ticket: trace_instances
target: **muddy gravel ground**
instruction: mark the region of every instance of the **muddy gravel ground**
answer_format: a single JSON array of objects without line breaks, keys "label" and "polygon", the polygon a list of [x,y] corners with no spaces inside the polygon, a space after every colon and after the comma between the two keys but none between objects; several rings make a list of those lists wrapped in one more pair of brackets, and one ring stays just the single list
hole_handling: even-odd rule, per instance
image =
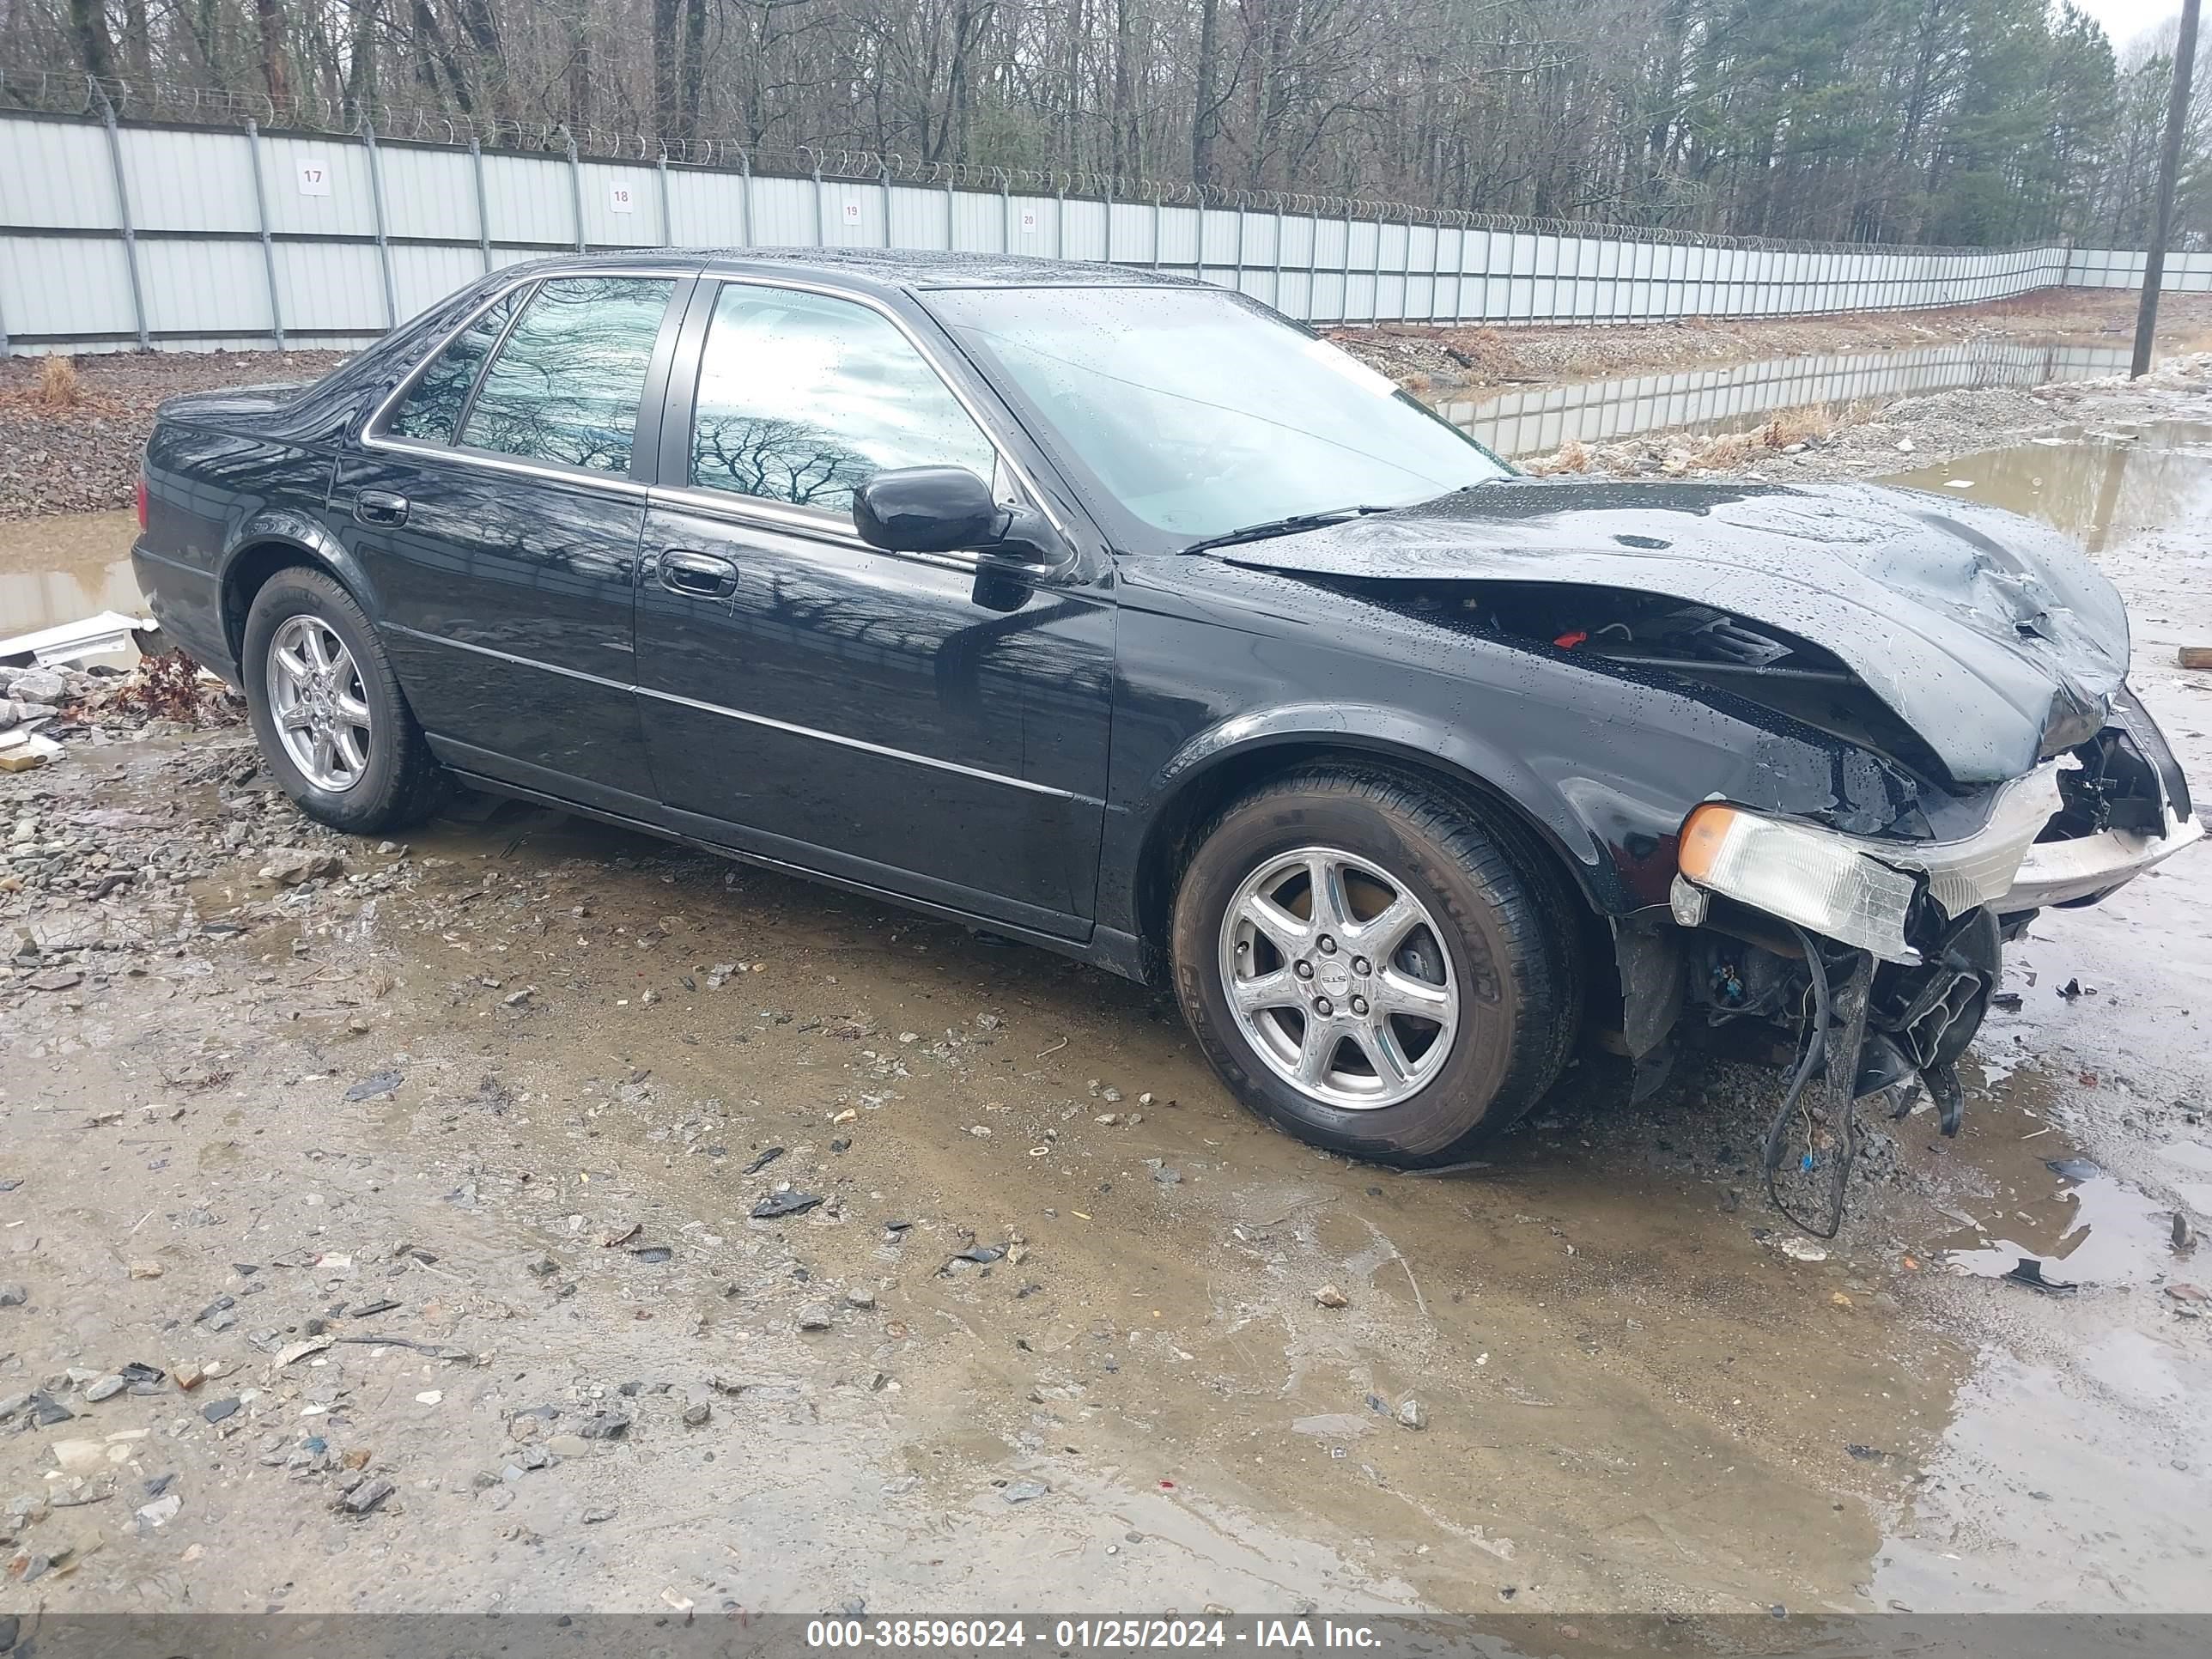
[{"label": "muddy gravel ground", "polygon": [[[349,841],[309,824],[273,787],[239,727],[151,720],[110,704],[76,713],[59,762],[0,781],[0,1611],[1059,1609],[2212,1610],[2212,1342],[2206,1026],[2212,1011],[2212,856],[2190,854],[2096,909],[2048,915],[2008,960],[2008,1006],[1979,1037],[1965,1133],[1946,1142],[1925,1110],[1875,1129],[1839,1239],[1817,1246],[1766,1208],[1753,1160],[1778,1080],[1753,1068],[1701,1068],[1662,1102],[1631,1108],[1620,1062],[1589,1052],[1532,1121],[1469,1170],[1408,1176],[1323,1156],[1258,1126],[1211,1079],[1168,998],[1054,958],[779,876],[476,795],[400,842]],[[1980,491],[2081,529],[2136,608],[2137,684],[2197,778],[2212,783],[2212,678],[2175,667],[2178,644],[2212,642],[2212,430],[2172,425],[1954,464]],[[2046,1295],[1998,1276],[2027,1255],[2074,1291]]]}]

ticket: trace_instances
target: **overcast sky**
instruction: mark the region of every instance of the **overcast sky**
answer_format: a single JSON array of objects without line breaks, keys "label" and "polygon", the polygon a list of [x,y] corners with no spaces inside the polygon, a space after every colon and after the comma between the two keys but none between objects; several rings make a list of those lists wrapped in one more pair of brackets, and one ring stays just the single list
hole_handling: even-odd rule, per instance
[{"label": "overcast sky", "polygon": [[2125,46],[2136,35],[2179,12],[2179,0],[2075,0],[2075,3],[2101,23],[2117,47]]}]

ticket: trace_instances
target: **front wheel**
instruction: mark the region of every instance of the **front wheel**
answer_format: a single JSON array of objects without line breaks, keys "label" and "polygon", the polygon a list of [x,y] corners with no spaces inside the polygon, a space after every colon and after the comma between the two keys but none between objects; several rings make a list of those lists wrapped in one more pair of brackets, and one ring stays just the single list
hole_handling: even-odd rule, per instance
[{"label": "front wheel", "polygon": [[1564,908],[1551,887],[1446,796],[1388,775],[1328,769],[1283,778],[1231,808],[1212,825],[1184,874],[1175,908],[1172,947],[1177,989],[1188,1020],[1210,1060],[1248,1108],[1301,1139],[1365,1159],[1407,1166],[1443,1161],[1514,1123],[1555,1080],[1571,1043],[1580,1000],[1577,957]]},{"label": "front wheel", "polygon": [[359,835],[406,827],[428,814],[443,775],[431,755],[368,617],[346,587],[319,570],[294,566],[276,572],[258,592],[248,613],[240,664],[252,727],[269,769],[305,813],[332,827]]}]

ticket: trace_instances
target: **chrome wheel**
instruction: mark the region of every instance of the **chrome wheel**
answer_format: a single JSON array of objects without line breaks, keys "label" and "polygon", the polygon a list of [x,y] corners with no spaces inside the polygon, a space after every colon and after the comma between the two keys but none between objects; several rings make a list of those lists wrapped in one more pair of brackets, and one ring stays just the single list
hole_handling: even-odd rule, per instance
[{"label": "chrome wheel", "polygon": [[342,794],[359,783],[368,764],[374,722],[359,668],[338,634],[319,617],[301,613],[278,625],[268,649],[266,683],[274,723],[290,759],[315,789]]},{"label": "chrome wheel", "polygon": [[1422,902],[1377,866],[1346,852],[1310,847],[1272,858],[1241,884],[1224,912],[1219,942],[1219,970],[1224,994],[1240,1031],[1269,1068],[1313,1099],[1342,1109],[1371,1109],[1395,1105],[1420,1091],[1446,1063],[1458,1024],[1459,993],[1440,929]]}]

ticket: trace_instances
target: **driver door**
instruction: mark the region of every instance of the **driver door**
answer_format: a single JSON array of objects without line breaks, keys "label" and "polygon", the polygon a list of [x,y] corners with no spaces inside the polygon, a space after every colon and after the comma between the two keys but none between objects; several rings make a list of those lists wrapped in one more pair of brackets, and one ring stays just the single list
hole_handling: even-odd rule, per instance
[{"label": "driver door", "polygon": [[890,554],[861,543],[850,520],[852,490],[877,470],[932,463],[966,465],[988,479],[1000,466],[995,442],[912,334],[888,312],[858,299],[748,279],[702,283],[687,319],[665,428],[660,483],[648,500],[636,621],[639,684],[647,751],[661,799],[708,838],[842,878],[1067,938],[1088,933],[1103,818],[1113,653],[1110,595],[1091,577],[1029,584],[981,572],[971,556]]}]

